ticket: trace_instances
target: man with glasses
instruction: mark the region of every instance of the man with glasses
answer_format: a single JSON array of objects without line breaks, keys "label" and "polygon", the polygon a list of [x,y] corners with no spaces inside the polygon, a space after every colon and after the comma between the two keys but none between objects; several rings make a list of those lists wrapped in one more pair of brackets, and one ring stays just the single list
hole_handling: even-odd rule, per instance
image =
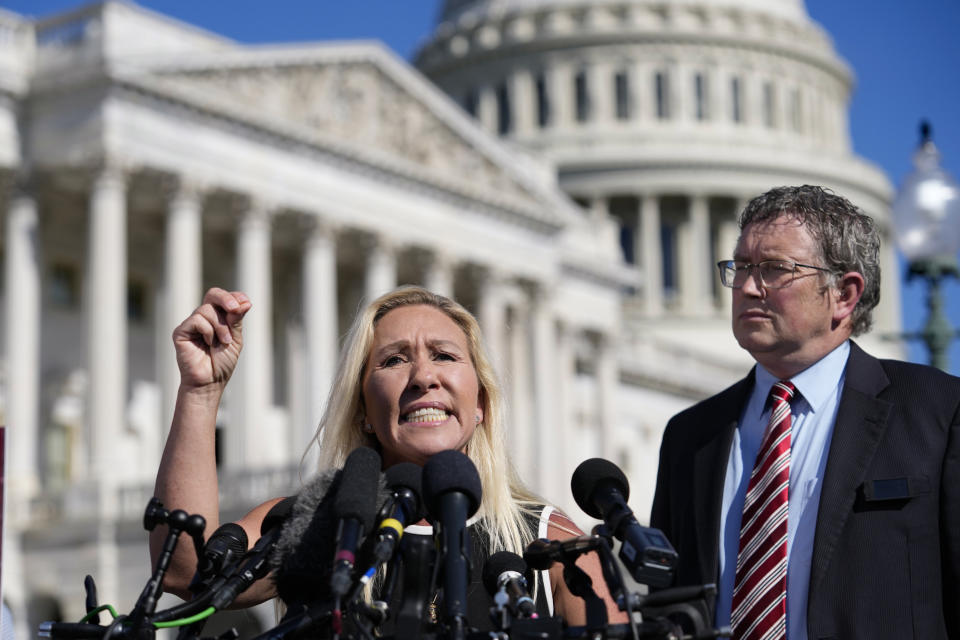
[{"label": "man with glasses", "polygon": [[879,303],[879,236],[874,222],[847,200],[819,187],[778,187],[752,200],[740,216],[741,234],[732,259],[718,263],[722,284],[732,290],[732,326],[735,339],[758,363],[744,380],[674,417],[665,428],[650,525],[662,529],[679,551],[676,585],[717,583],[716,624],[731,627],[733,638],[845,639],[854,638],[960,638],[960,379],[930,367],[870,357],[850,339],[870,329],[872,309]]}]

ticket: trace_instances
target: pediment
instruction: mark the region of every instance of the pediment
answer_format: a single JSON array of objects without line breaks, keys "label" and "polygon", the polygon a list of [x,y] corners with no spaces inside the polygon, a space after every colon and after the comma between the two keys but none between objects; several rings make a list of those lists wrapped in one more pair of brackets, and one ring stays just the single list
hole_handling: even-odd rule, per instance
[{"label": "pediment", "polygon": [[551,197],[543,197],[548,188],[531,183],[530,177],[513,167],[501,144],[484,132],[424,78],[376,46],[356,47],[367,55],[332,55],[333,48],[307,52],[313,55],[276,55],[254,50],[221,62],[211,58],[204,63],[150,69],[150,85],[173,90],[179,97],[202,102],[206,107],[299,137],[306,143],[326,145],[359,159],[402,167],[416,176],[468,194],[482,194],[533,212],[543,223],[562,224]]}]

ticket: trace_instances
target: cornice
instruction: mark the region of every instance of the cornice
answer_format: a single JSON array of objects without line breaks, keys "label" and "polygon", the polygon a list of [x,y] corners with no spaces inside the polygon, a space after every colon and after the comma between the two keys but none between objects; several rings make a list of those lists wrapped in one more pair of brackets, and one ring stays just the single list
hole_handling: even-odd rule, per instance
[{"label": "cornice", "polygon": [[[574,208],[557,188],[544,184],[542,167],[534,168],[535,160],[526,160],[525,152],[506,148],[505,144],[485,132],[443,93],[378,43],[359,42],[346,44],[330,43],[281,47],[252,47],[167,61],[143,60],[118,67],[112,73],[118,80],[142,92],[162,96],[212,114],[326,148],[339,155],[375,165],[395,173],[522,216],[536,227],[558,229],[573,220]],[[338,63],[370,64],[388,80],[423,104],[424,108],[485,159],[503,171],[538,204],[532,206],[483,185],[474,188],[469,175],[451,179],[369,148],[361,149],[290,123],[271,121],[248,109],[245,105],[231,104],[181,90],[163,79],[184,72],[217,71],[228,72],[232,69],[263,69]]]},{"label": "cornice", "polygon": [[414,191],[429,194],[432,198],[447,202],[458,208],[470,210],[542,233],[556,233],[563,225],[545,217],[541,209],[510,200],[497,193],[473,188],[466,184],[447,179],[396,158],[370,150],[362,150],[318,133],[280,122],[270,121],[245,112],[242,108],[210,103],[191,95],[180,95],[169,87],[158,87],[155,83],[134,77],[122,78],[114,77],[115,89],[178,106],[200,117],[210,118],[235,129],[240,133],[290,153],[306,156],[320,157],[357,173],[371,175],[373,180]]},{"label": "cornice", "polygon": [[[522,53],[538,52],[563,48],[637,43],[710,44],[717,46],[746,48],[785,55],[821,67],[849,80],[850,70],[834,52],[830,38],[820,27],[811,21],[803,23],[748,9],[708,6],[698,8],[667,3],[643,5],[627,2],[612,2],[604,6],[597,5],[589,10],[583,6],[558,6],[546,8],[512,8],[486,18],[468,13],[456,20],[438,24],[432,37],[417,54],[417,66],[433,77],[445,73],[459,65]],[[592,11],[621,16],[594,24],[583,18]],[[638,16],[642,18],[631,20],[625,16]],[[550,28],[559,23],[563,26]]]}]

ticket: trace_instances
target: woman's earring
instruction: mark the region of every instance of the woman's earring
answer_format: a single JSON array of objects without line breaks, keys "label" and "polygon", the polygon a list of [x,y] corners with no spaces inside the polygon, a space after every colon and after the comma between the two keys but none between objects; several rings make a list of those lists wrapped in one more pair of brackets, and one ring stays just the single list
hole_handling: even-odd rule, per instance
[{"label": "woman's earring", "polygon": [[478,426],[481,422],[481,420],[482,420],[480,415],[476,415],[475,417],[475,421]]},{"label": "woman's earring", "polygon": [[364,432],[369,433],[373,433],[374,429],[370,423],[365,423],[362,428]]}]

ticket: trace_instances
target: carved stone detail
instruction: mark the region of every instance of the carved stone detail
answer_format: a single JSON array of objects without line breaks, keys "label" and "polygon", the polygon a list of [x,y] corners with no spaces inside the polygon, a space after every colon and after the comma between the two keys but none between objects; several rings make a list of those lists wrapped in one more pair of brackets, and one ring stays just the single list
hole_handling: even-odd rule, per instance
[{"label": "carved stone detail", "polygon": [[374,63],[366,61],[354,62],[313,62],[272,66],[168,72],[160,76],[164,82],[216,104],[230,105],[233,112],[242,109],[261,120],[267,119],[287,127],[299,125],[355,152],[358,157],[388,156],[406,166],[425,171],[443,183],[536,203],[537,198],[531,194],[506,171],[475,147],[414,94],[387,75]]}]

